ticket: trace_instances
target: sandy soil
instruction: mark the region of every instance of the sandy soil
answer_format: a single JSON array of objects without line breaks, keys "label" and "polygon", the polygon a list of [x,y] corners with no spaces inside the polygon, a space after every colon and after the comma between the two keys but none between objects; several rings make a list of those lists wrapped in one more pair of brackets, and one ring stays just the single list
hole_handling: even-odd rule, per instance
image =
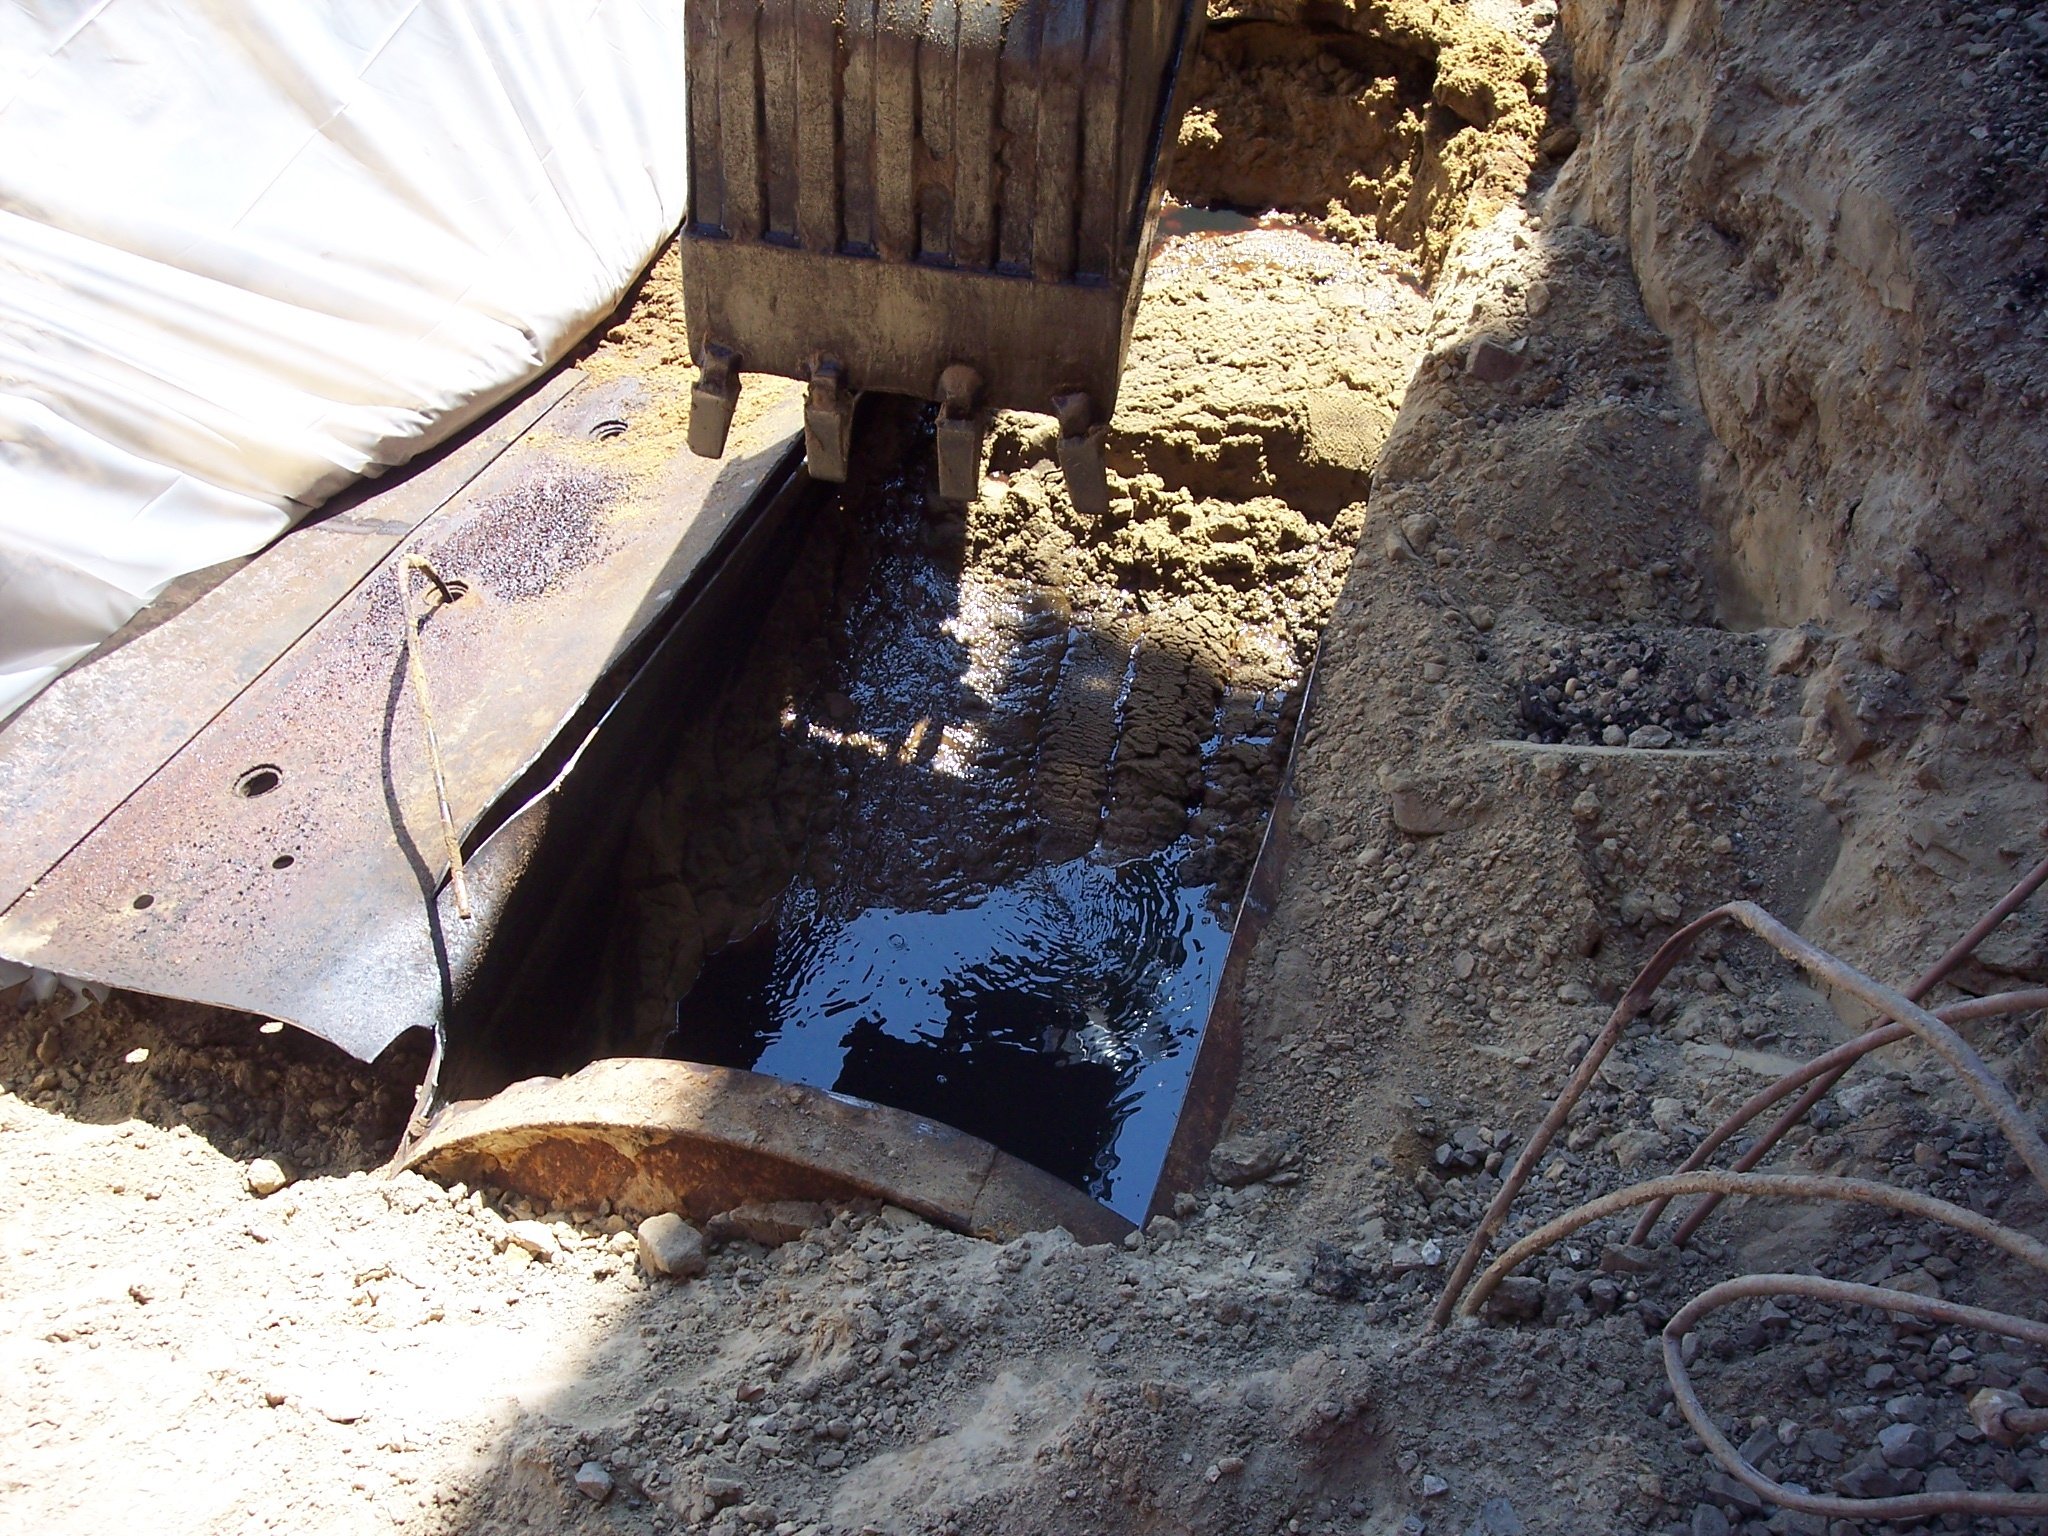
[{"label": "sandy soil", "polygon": [[[1310,225],[1206,239],[1162,257],[1149,290],[1113,446],[1119,514],[1099,529],[1068,517],[1028,422],[998,436],[992,487],[958,532],[978,560],[1231,665],[1296,676],[1327,613],[1314,707],[1297,753],[1296,857],[1247,984],[1248,1062],[1216,1180],[1126,1248],[1080,1248],[1057,1233],[991,1246],[886,1210],[837,1213],[773,1248],[737,1235],[684,1283],[644,1274],[618,1217],[545,1210],[372,1172],[407,1111],[417,1059],[361,1067],[258,1022],[119,999],[70,1014],[62,991],[0,1023],[0,1133],[16,1176],[0,1194],[1,1508],[18,1529],[739,1532],[1858,1532],[1764,1509],[1699,1455],[1651,1358],[1663,1319],[1713,1278],[1790,1267],[2037,1311],[2039,1287],[1974,1243],[1905,1220],[1801,1207],[1727,1211],[1689,1251],[1610,1252],[1611,1228],[1537,1261],[1527,1318],[1420,1341],[1419,1321],[1481,1205],[1635,965],[1686,915],[1747,894],[1891,982],[1904,981],[2042,851],[2034,645],[2041,561],[2048,29],[2026,7],[1703,5],[1604,0],[1465,7],[1418,3],[1320,7],[1260,6],[1217,33],[1193,127],[1269,166],[1329,157],[1284,201]],[[1699,1331],[1700,1387],[1750,1454],[1809,1487],[2048,1487],[2044,1448],[1988,1444],[1962,1411],[1981,1384],[2048,1395],[2042,1360],[1994,1338],[1800,1306],[1723,1312]],[[1863,1021],[1739,940],[1704,949],[1625,1039],[1519,1207],[1515,1226],[1678,1160],[1722,1109]],[[1923,1052],[1891,1050],[1860,1067],[1773,1165],[1881,1176],[2042,1232],[2048,1215],[1982,1114]],[[1970,1026],[1972,1041],[2040,1117],[2048,1036],[2031,1016]],[[2043,922],[2025,914],[1955,980],[1969,992],[2048,980]],[[1508,190],[1403,172],[1432,156],[1516,168]],[[1477,127],[1468,58],[1489,58],[1497,137]],[[1923,1430],[1910,1465],[1881,1457],[1881,1430]],[[295,1181],[258,1197],[262,1157]],[[1331,82],[1300,117],[1302,74]]]}]

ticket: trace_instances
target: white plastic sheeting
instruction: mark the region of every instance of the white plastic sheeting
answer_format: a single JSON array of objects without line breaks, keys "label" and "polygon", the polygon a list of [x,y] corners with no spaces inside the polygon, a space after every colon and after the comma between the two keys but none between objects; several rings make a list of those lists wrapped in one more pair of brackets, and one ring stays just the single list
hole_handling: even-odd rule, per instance
[{"label": "white plastic sheeting", "polygon": [[685,134],[680,0],[0,0],[0,720],[180,575],[256,550],[350,480],[402,461],[455,431],[559,356],[610,308],[683,211]]}]

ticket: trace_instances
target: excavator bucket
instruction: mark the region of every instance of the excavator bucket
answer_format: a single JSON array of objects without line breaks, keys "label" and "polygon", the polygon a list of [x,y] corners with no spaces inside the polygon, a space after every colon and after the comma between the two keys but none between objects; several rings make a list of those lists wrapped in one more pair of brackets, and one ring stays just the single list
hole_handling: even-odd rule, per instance
[{"label": "excavator bucket", "polygon": [[745,371],[806,380],[805,443],[809,473],[828,482],[845,479],[856,396],[873,389],[938,402],[939,495],[964,502],[978,490],[988,412],[1009,407],[1057,417],[1060,461],[1075,506],[1098,515],[1108,509],[1102,451],[1181,108],[1179,84],[1204,22],[1203,0],[688,0],[685,11],[691,205],[684,227],[683,280],[689,342],[701,374],[692,398],[689,446],[705,457],[721,454]]}]

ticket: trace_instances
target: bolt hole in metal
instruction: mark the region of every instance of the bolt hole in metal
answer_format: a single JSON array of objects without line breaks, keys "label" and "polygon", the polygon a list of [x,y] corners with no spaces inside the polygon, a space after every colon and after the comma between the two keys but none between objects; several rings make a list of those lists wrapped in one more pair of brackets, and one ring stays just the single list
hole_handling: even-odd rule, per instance
[{"label": "bolt hole in metal", "polygon": [[249,768],[236,779],[235,792],[245,798],[256,798],[270,793],[278,788],[282,780],[282,770],[275,765],[265,764]]},{"label": "bolt hole in metal", "polygon": [[148,910],[154,903],[155,899],[152,893],[143,893],[134,897],[131,903],[131,909],[138,911]]},{"label": "bolt hole in metal", "polygon": [[606,418],[595,423],[589,430],[589,437],[600,440],[609,440],[625,434],[628,430],[628,422],[619,418]]}]

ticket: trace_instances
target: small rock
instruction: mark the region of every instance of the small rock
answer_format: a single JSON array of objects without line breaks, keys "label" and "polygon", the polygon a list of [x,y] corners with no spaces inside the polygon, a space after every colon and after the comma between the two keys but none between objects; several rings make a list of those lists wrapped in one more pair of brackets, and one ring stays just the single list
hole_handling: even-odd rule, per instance
[{"label": "small rock", "polygon": [[612,1476],[602,1465],[595,1461],[586,1461],[577,1468],[573,1480],[576,1490],[594,1502],[603,1502],[613,1491],[614,1484]]},{"label": "small rock", "polygon": [[1647,725],[1635,729],[1626,735],[1626,743],[1630,748],[1655,750],[1669,747],[1675,738],[1670,729],[1655,725]]},{"label": "small rock", "polygon": [[1481,791],[1462,792],[1452,784],[1428,779],[1404,770],[1385,770],[1379,776],[1380,786],[1388,797],[1390,811],[1397,830],[1412,836],[1434,836],[1464,830],[1483,818],[1491,808],[1488,797]]},{"label": "small rock", "polygon": [[1708,1474],[1703,1480],[1703,1491],[1711,1501],[1720,1505],[1731,1506],[1746,1517],[1762,1516],[1766,1507],[1757,1493],[1746,1485],[1725,1473],[1717,1471]]},{"label": "small rock", "polygon": [[1824,1429],[1814,1429],[1806,1432],[1804,1438],[1806,1446],[1816,1460],[1829,1464],[1839,1464],[1845,1454],[1846,1444],[1842,1436],[1832,1431]]},{"label": "small rock", "polygon": [[286,1187],[291,1181],[289,1174],[277,1161],[267,1158],[259,1158],[250,1163],[245,1171],[245,1182],[250,1193],[260,1198],[269,1196]]},{"label": "small rock", "polygon": [[1782,632],[1769,645],[1765,657],[1767,669],[1774,675],[1788,675],[1804,671],[1814,656],[1817,633],[1810,628],[1803,627]]},{"label": "small rock", "polygon": [[1933,1457],[1932,1438],[1924,1427],[1913,1424],[1895,1423],[1885,1427],[1878,1435],[1878,1449],[1885,1463],[1892,1467],[1909,1469],[1924,1468]]},{"label": "small rock", "polygon": [[506,1224],[504,1231],[509,1243],[525,1251],[535,1259],[548,1263],[561,1252],[561,1245],[553,1229],[545,1223],[533,1220],[518,1220]]},{"label": "small rock", "polygon": [[744,1484],[736,1479],[720,1476],[707,1476],[703,1484],[703,1494],[714,1506],[722,1508],[740,1502],[745,1496],[746,1490]]},{"label": "small rock", "polygon": [[1652,1251],[1639,1245],[1609,1243],[1602,1251],[1599,1267],[1608,1274],[1645,1274],[1655,1266],[1656,1259]]},{"label": "small rock", "polygon": [[1459,951],[1454,955],[1451,967],[1453,976],[1461,981],[1470,979],[1476,967],[1476,958],[1470,951]]},{"label": "small rock", "polygon": [[1652,1160],[1661,1152],[1664,1146],[1664,1137],[1655,1130],[1633,1126],[1618,1132],[1607,1139],[1606,1147],[1622,1170],[1631,1169]]},{"label": "small rock", "polygon": [[703,1274],[707,1266],[702,1235],[676,1213],[661,1213],[642,1222],[636,1230],[637,1248],[640,1265],[650,1273],[684,1280]]},{"label": "small rock", "polygon": [[1899,1478],[1878,1456],[1870,1456],[1859,1461],[1835,1479],[1836,1491],[1848,1497],[1861,1498],[1891,1497],[1905,1490]]},{"label": "small rock", "polygon": [[1690,1523],[1691,1536],[1729,1536],[1732,1529],[1730,1521],[1716,1505],[1703,1503],[1695,1506]]},{"label": "small rock", "polygon": [[786,1200],[766,1202],[748,1202],[711,1218],[706,1224],[705,1235],[714,1245],[721,1245],[738,1238],[772,1249],[797,1240],[806,1233],[829,1225],[832,1218],[831,1209],[817,1202]]},{"label": "small rock", "polygon": [[1502,1281],[1498,1288],[1488,1297],[1483,1310],[1488,1317],[1499,1320],[1534,1320],[1542,1315],[1545,1293],[1544,1283],[1532,1276],[1512,1275]]},{"label": "small rock", "polygon": [[1421,1477],[1419,1485],[1421,1496],[1426,1499],[1439,1497],[1449,1492],[1449,1483],[1442,1477],[1433,1473],[1426,1473]]},{"label": "small rock", "polygon": [[366,1409],[359,1399],[343,1394],[338,1394],[319,1401],[319,1410],[324,1418],[338,1424],[354,1424],[365,1415]]},{"label": "small rock", "polygon": [[1532,317],[1540,317],[1550,309],[1553,296],[1552,289],[1548,283],[1540,279],[1529,283],[1525,296],[1525,310]]},{"label": "small rock", "polygon": [[1652,1122],[1660,1132],[1668,1134],[1675,1132],[1683,1123],[1685,1110],[1682,1101],[1669,1097],[1652,1098],[1650,1110]]},{"label": "small rock", "polygon": [[1630,735],[1618,724],[1610,724],[1604,727],[1602,734],[1602,744],[1609,747],[1621,747],[1630,744]]},{"label": "small rock", "polygon": [[1283,1133],[1245,1133],[1224,1140],[1212,1152],[1209,1159],[1210,1173],[1217,1182],[1231,1188],[1239,1188],[1266,1178],[1300,1160],[1293,1138]]},{"label": "small rock", "polygon": [[1425,551],[1433,539],[1440,525],[1437,516],[1427,512],[1417,512],[1402,518],[1401,527],[1403,536],[1417,552]]},{"label": "small rock", "polygon": [[1482,337],[1474,341],[1467,354],[1465,370],[1470,377],[1482,383],[1498,383],[1510,380],[1521,372],[1526,362],[1520,342],[1505,344],[1491,337]]},{"label": "small rock", "polygon": [[1389,1271],[1397,1278],[1416,1271],[1434,1267],[1441,1262],[1441,1248],[1433,1239],[1425,1243],[1404,1242],[1394,1245],[1389,1258]]}]

